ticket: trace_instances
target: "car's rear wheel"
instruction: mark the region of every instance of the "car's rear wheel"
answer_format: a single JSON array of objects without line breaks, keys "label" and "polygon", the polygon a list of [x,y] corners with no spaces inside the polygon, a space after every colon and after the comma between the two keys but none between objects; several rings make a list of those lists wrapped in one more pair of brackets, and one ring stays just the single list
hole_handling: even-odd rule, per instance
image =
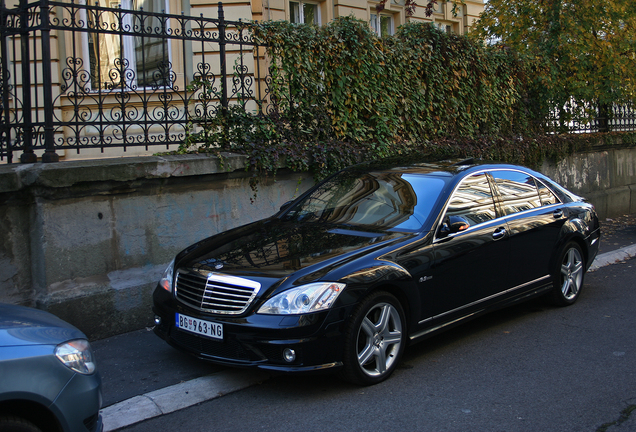
[{"label": "car's rear wheel", "polygon": [[583,284],[585,269],[585,264],[582,252],[580,246],[575,242],[569,242],[561,251],[553,273],[553,283],[554,287],[550,297],[553,303],[560,306],[565,306],[573,304],[579,297]]},{"label": "car's rear wheel", "polygon": [[42,432],[39,428],[32,423],[20,417],[12,416],[0,416],[0,432]]},{"label": "car's rear wheel", "polygon": [[376,292],[367,297],[354,311],[348,324],[345,336],[344,368],[341,375],[345,380],[362,385],[370,385],[378,383],[389,377],[396,368],[405,346],[405,337],[406,333],[404,313],[399,301],[392,295],[386,292]]}]

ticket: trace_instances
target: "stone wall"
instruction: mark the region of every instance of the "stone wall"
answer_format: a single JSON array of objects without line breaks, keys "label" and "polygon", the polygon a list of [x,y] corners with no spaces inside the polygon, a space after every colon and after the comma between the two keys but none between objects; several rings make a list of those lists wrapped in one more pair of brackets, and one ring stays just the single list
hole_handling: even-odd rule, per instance
[{"label": "stone wall", "polygon": [[[281,171],[275,177],[261,180],[256,198],[249,184],[250,174],[245,171],[243,157],[228,154],[221,163],[217,158],[203,155],[175,156],[73,161],[50,164],[6,165],[0,167],[0,302],[29,305],[48,310],[77,326],[92,338],[96,339],[152,325],[151,293],[167,264],[179,250],[202,238],[275,213],[280,206],[314,184],[310,175]],[[589,198],[595,205],[601,218],[636,212],[636,148],[622,148],[618,145],[614,148],[599,147],[588,153],[577,154],[557,163],[544,163],[540,170],[573,191]]]},{"label": "stone wall", "polygon": [[273,214],[283,204],[314,184],[311,176],[280,171],[275,178],[261,179],[256,196],[249,184],[250,174],[245,171],[243,158],[235,155],[225,156],[222,166],[217,158],[200,155],[166,156],[65,162],[55,164],[5,165],[0,168],[0,302],[29,305],[48,310],[77,326],[92,338],[100,338],[152,325],[151,294],[166,266],[178,251],[205,237]]},{"label": "stone wall", "polygon": [[552,162],[544,162],[540,171],[570,190],[585,197],[594,204],[601,220],[614,216],[636,213],[636,148],[621,148],[620,143],[614,148],[606,148],[599,146],[591,152],[575,154],[556,163]]}]

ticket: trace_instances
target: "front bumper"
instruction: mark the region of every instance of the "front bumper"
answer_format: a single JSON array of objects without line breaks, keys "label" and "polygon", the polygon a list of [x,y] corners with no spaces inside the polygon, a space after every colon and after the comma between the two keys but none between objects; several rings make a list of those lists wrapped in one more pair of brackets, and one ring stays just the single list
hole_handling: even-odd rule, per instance
[{"label": "front bumper", "polygon": [[[288,316],[252,314],[240,317],[209,315],[185,306],[178,302],[165,290],[159,288],[155,290],[153,312],[162,320],[154,329],[155,333],[174,347],[200,358],[218,364],[237,367],[253,367],[272,371],[291,372],[306,372],[337,368],[342,366],[343,337],[342,333],[343,319],[347,312],[343,308],[305,315],[292,315]],[[196,318],[223,324],[224,337],[221,341],[185,331],[175,326],[175,313],[180,313]],[[292,361],[284,354],[290,350],[295,354]]]},{"label": "front bumper", "polygon": [[100,411],[102,404],[101,379],[99,374],[95,373],[91,375],[82,375],[76,373],[57,397],[51,408],[59,419],[65,431],[75,431],[102,432],[103,426]]}]

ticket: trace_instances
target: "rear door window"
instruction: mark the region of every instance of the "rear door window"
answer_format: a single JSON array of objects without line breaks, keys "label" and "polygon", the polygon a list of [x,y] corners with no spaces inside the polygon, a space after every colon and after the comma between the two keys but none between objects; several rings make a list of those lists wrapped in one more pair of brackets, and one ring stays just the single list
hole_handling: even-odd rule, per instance
[{"label": "rear door window", "polygon": [[503,170],[501,171],[493,171],[491,174],[495,182],[502,205],[502,209],[505,215],[508,215],[537,208],[542,206],[542,202],[535,179],[531,175],[518,171]]}]

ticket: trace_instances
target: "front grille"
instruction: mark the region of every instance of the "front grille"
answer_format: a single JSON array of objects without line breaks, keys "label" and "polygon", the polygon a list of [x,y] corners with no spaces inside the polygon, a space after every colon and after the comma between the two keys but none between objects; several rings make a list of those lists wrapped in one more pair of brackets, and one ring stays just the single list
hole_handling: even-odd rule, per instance
[{"label": "front grille", "polygon": [[183,303],[202,311],[221,314],[234,315],[242,313],[248,308],[260,289],[260,283],[248,279],[209,272],[201,272],[189,269],[179,269],[176,278],[176,298]]}]

